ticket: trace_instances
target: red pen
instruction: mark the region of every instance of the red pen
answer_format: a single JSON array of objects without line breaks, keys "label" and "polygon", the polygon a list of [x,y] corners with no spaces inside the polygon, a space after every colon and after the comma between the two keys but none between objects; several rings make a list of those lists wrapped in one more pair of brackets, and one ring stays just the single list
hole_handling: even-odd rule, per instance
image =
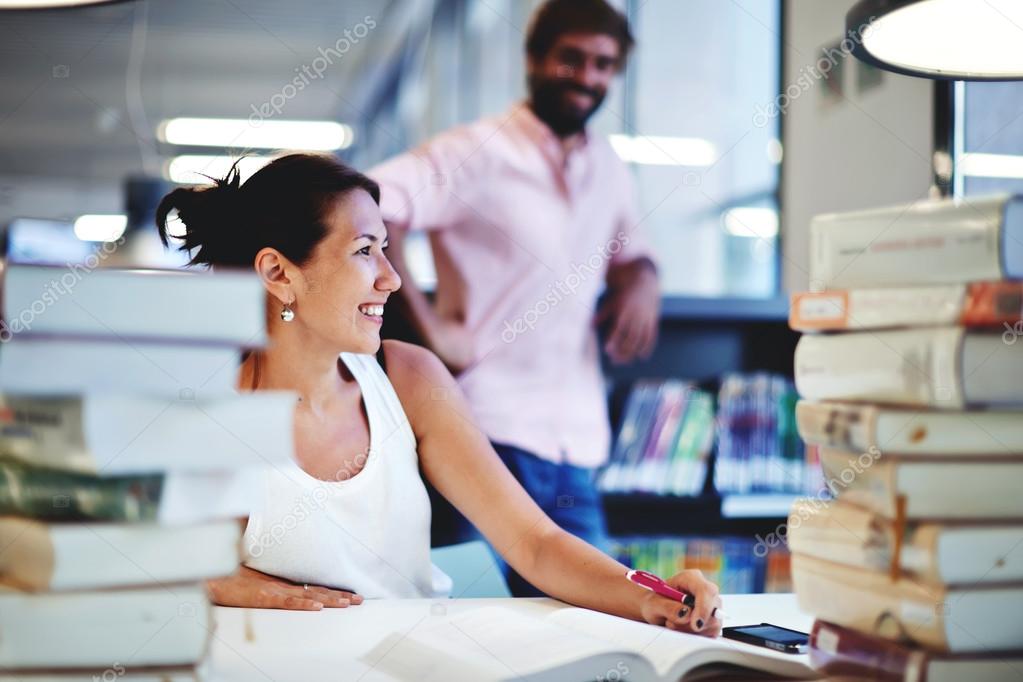
[{"label": "red pen", "polygon": [[[632,569],[627,572],[626,578],[635,584],[670,599],[678,601],[692,609],[695,605],[695,597],[691,594],[685,593],[674,588],[659,577],[646,571]],[[722,611],[716,608],[711,612],[711,618],[716,617],[723,620],[724,616]]]}]

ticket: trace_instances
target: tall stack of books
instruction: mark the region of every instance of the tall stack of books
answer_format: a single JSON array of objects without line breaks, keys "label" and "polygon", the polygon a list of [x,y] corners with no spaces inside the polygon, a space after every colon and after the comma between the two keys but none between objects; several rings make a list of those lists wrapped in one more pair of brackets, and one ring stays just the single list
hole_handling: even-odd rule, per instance
[{"label": "tall stack of books", "polygon": [[239,564],[240,517],[247,513],[244,497],[231,501],[227,487],[235,472],[256,472],[291,461],[294,396],[286,393],[236,394],[235,385],[240,348],[259,346],[266,340],[263,289],[254,274],[103,270],[7,265],[4,272],[0,372],[0,678],[9,679],[195,680],[203,677],[203,660],[213,628],[204,580],[233,573]]},{"label": "tall stack of books", "polygon": [[817,216],[811,225],[811,291],[793,297],[791,327],[804,332],[795,356],[795,380],[803,400],[796,409],[799,434],[819,453],[829,494],[797,501],[787,522],[794,584],[801,607],[818,618],[811,641],[813,660],[827,672],[896,680],[1010,680],[1023,676],[1023,327],[1023,200],[1007,196],[957,202],[945,200],[863,212]]},{"label": "tall stack of books", "polygon": [[713,396],[688,382],[670,379],[666,380],[639,380],[632,389],[627,400],[621,425],[611,457],[598,482],[600,491],[611,493],[639,492],[665,495],[690,496],[698,495],[703,491],[707,476],[707,464],[714,438],[714,419]]}]

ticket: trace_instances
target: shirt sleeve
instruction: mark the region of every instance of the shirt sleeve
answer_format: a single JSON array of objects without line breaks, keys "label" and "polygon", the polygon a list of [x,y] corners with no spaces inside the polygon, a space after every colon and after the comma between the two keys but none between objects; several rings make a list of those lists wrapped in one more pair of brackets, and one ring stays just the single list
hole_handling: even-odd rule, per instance
[{"label": "shirt sleeve", "polygon": [[650,245],[643,218],[640,214],[635,186],[631,170],[616,157],[616,161],[619,167],[619,183],[621,200],[618,211],[619,215],[617,234],[613,237],[620,245],[618,252],[612,255],[610,261],[612,265],[623,264],[639,258],[647,258],[659,268],[659,264]]},{"label": "shirt sleeve", "polygon": [[457,221],[462,205],[453,195],[452,187],[462,173],[462,165],[459,154],[461,145],[458,138],[462,133],[456,130],[440,135],[415,149],[392,158],[372,168],[367,174],[380,185],[380,207],[383,220],[388,226],[410,231],[443,229]]}]

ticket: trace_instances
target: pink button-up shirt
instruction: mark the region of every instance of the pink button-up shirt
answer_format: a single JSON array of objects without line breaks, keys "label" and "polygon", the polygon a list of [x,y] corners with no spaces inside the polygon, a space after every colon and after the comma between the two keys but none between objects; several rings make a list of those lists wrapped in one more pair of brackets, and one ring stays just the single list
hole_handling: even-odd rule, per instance
[{"label": "pink button-up shirt", "polygon": [[480,426],[491,440],[519,447],[545,459],[586,467],[597,467],[607,460],[610,436],[604,389],[593,317],[609,263],[649,255],[637,231],[631,176],[605,139],[591,134],[566,154],[560,140],[523,104],[508,112],[442,133],[415,150],[382,163],[368,173],[381,184],[381,210],[386,224],[400,229],[429,231],[437,275],[436,305],[441,316],[462,316],[472,341],[474,361],[458,378]]}]

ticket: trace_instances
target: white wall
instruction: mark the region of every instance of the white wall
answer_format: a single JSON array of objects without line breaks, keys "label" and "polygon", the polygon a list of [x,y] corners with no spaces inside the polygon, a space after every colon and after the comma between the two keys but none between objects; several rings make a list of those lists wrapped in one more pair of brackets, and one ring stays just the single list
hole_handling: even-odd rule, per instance
[{"label": "white wall", "polygon": [[[829,100],[827,83],[814,80],[813,85],[792,100],[783,118],[784,161],[782,170],[783,288],[790,292],[808,287],[807,258],[809,220],[817,213],[909,202],[926,197],[930,190],[933,141],[933,83],[884,71],[879,86],[861,92],[856,83],[861,64],[851,55],[845,58],[842,83],[845,97]],[[821,49],[844,39],[846,11],[854,4],[852,0],[785,0],[785,33],[783,90],[797,81],[822,55]]]}]

